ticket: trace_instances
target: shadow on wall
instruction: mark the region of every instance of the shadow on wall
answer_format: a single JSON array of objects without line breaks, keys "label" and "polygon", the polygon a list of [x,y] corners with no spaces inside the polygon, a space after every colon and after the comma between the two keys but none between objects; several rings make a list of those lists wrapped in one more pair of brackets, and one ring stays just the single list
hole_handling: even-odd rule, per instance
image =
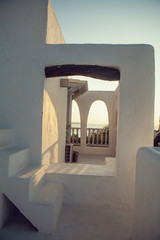
[{"label": "shadow on wall", "polygon": [[43,101],[43,106],[42,133],[42,165],[50,165],[51,163],[58,162],[58,124],[56,112],[51,99],[49,96],[47,89],[47,86],[44,86]]}]

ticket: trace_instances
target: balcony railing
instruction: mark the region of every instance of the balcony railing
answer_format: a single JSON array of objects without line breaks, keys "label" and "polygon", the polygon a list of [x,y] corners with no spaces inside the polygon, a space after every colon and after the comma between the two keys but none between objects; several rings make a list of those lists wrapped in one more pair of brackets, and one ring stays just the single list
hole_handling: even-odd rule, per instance
[{"label": "balcony railing", "polygon": [[79,146],[81,141],[81,128],[71,128],[71,143],[76,146]]},{"label": "balcony railing", "polygon": [[[95,128],[87,128],[86,133],[86,146],[91,147],[108,147],[109,145],[109,129]],[[79,146],[81,142],[81,128],[71,128],[71,143],[76,146]]]}]

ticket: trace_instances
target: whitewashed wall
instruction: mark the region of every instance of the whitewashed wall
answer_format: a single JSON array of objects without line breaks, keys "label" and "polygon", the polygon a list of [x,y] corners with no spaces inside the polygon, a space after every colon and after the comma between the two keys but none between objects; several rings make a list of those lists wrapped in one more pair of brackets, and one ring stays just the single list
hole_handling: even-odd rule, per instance
[{"label": "whitewashed wall", "polygon": [[133,233],[132,240],[156,240],[160,239],[160,189],[159,185],[160,181],[160,148],[141,148],[138,152],[137,156],[136,177],[136,182],[135,199],[134,208],[133,229]]},{"label": "whitewashed wall", "polygon": [[[74,146],[74,150],[79,152],[80,154],[101,155],[106,156],[115,157],[116,153],[116,128],[115,126],[117,125],[116,120],[116,110],[117,106],[115,106],[116,102],[116,95],[114,91],[89,91],[75,99],[79,107],[81,122],[81,142],[80,146]],[[86,135],[87,121],[90,108],[92,104],[95,100],[100,100],[104,102],[106,106],[108,111],[109,123],[109,148],[99,148],[87,147],[86,144]]]},{"label": "whitewashed wall", "polygon": [[[44,82],[43,101],[43,110],[42,133],[42,164],[48,165],[55,162],[65,162],[65,147],[66,125],[67,101],[67,89],[61,88],[60,85],[60,78],[45,78]],[[54,44],[65,43],[65,41],[60,28],[54,12],[50,1],[48,2],[47,17],[47,25],[46,44]]]},{"label": "whitewashed wall", "polygon": [[41,163],[42,124],[43,98],[44,79],[45,79],[44,71],[46,62],[44,52],[46,48],[46,38],[48,43],[64,43],[64,39],[53,11],[50,4],[48,6],[48,0],[29,0],[25,1],[17,0],[11,1],[8,0],[4,1],[0,1],[0,53],[0,70],[1,74],[0,79],[0,94],[1,98],[0,105],[0,128],[15,128],[15,134],[16,144],[19,145],[29,146],[31,150],[31,160],[35,163]]},{"label": "whitewashed wall", "polygon": [[42,164],[48,165],[55,162],[64,162],[65,150],[66,119],[67,99],[67,91],[65,88],[61,88],[60,85],[60,79],[58,78],[47,78],[49,79],[45,79],[44,87],[43,106],[43,114],[42,137]]},{"label": "whitewashed wall", "polygon": [[49,45],[46,49],[46,65],[63,64],[77,64],[96,65],[118,67],[121,75],[120,80],[120,89],[119,108],[117,134],[117,177],[116,179],[118,191],[112,189],[115,197],[115,201],[119,201],[120,207],[133,207],[134,194],[136,155],[137,151],[140,147],[153,145],[154,108],[154,51],[152,46],[148,45],[103,45],[87,44],[81,45],[72,44],[68,45]]},{"label": "whitewashed wall", "polygon": [[50,0],[49,0],[48,4],[47,15],[47,25],[46,42],[48,44],[54,44],[65,43],[65,41],[62,33],[60,28],[55,14],[51,4]]},{"label": "whitewashed wall", "polygon": [[[46,44],[48,0],[30,0],[26,1],[18,0],[11,1],[8,0],[4,1],[0,1],[0,65],[1,81],[0,94],[1,98],[0,105],[0,128],[15,128],[16,145],[28,145],[31,150],[31,159],[33,163],[41,163],[42,127],[43,94],[44,84],[44,70],[45,66],[68,64],[75,64],[109,66],[116,67],[120,69],[121,76],[120,81],[120,92],[117,137],[117,164],[118,176],[116,177],[114,187],[110,186],[113,201],[117,201],[120,206],[127,207],[132,206],[134,197],[134,187],[135,173],[136,153],[138,149],[143,146],[152,146],[153,142],[154,88],[154,51],[152,46],[148,45],[133,45],[77,44]],[[63,41],[63,36],[59,38]]]}]

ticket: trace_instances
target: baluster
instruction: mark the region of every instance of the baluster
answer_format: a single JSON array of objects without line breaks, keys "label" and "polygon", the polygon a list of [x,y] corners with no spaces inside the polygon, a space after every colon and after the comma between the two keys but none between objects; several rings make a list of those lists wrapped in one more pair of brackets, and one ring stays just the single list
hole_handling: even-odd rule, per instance
[{"label": "baluster", "polygon": [[88,144],[90,144],[91,138],[90,128],[89,130],[88,128]]},{"label": "baluster", "polygon": [[75,142],[75,127],[73,130],[73,145]]},{"label": "baluster", "polygon": [[98,129],[96,129],[96,145],[98,145]]},{"label": "baluster", "polygon": [[100,130],[101,134],[101,145],[103,145],[103,129]]},{"label": "baluster", "polygon": [[80,138],[79,146],[81,142],[81,128],[79,128],[79,140]]},{"label": "baluster", "polygon": [[91,131],[92,132],[91,135],[92,136],[91,145],[95,144],[94,143],[93,140],[94,136],[94,132],[92,128]]},{"label": "baluster", "polygon": [[78,143],[78,133],[79,129],[77,127],[77,131],[76,140],[77,145]]},{"label": "baluster", "polygon": [[93,134],[92,141],[92,145],[95,145],[94,141],[95,137],[95,133],[93,128],[92,130]]},{"label": "baluster", "polygon": [[109,146],[109,128],[107,131],[107,143]]},{"label": "baluster", "polygon": [[104,144],[106,147],[107,143],[107,130],[104,130],[104,134],[103,132],[104,136]]},{"label": "baluster", "polygon": [[86,129],[86,144],[89,144],[89,131],[90,130]]}]

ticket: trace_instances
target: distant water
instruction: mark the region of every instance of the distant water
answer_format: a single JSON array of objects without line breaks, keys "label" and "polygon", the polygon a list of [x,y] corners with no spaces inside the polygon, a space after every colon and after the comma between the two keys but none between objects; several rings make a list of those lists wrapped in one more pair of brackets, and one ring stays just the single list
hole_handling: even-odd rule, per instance
[{"label": "distant water", "polygon": [[[87,127],[90,128],[102,128],[107,124],[88,124]],[[72,127],[79,128],[80,128],[80,123],[72,123]]]},{"label": "distant water", "polygon": [[[88,128],[102,128],[107,124],[88,124]],[[79,128],[80,128],[80,123],[72,123],[72,127]],[[158,128],[158,126],[154,126],[154,130],[157,130]]]}]

